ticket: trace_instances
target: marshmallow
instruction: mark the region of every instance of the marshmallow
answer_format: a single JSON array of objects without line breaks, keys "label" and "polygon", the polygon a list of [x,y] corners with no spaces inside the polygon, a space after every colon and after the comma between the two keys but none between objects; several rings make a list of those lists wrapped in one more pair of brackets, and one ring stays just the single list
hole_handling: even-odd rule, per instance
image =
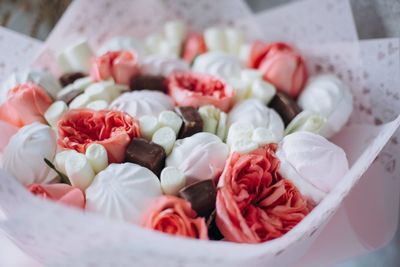
[{"label": "marshmallow", "polygon": [[186,177],[175,167],[171,166],[163,169],[160,176],[160,181],[162,190],[164,194],[171,195],[177,195],[179,191],[180,190],[185,186],[186,182]]},{"label": "marshmallow", "polygon": [[2,84],[0,88],[0,104],[4,102],[7,98],[8,91],[19,84],[30,82],[34,83],[42,88],[54,99],[57,97],[57,93],[61,90],[61,86],[57,79],[53,77],[50,73],[42,70],[27,70],[23,71],[14,73],[7,78]]},{"label": "marshmallow", "polygon": [[260,146],[273,143],[278,143],[279,141],[279,139],[275,137],[271,130],[268,129],[263,127],[259,127],[255,129],[254,130],[252,136],[252,140]]},{"label": "marshmallow", "polygon": [[225,140],[227,128],[227,123],[228,117],[226,113],[222,112],[221,111],[220,115],[216,132],[216,134],[221,140]]},{"label": "marshmallow", "polygon": [[230,146],[231,146],[236,142],[242,140],[251,140],[253,133],[254,128],[252,124],[245,122],[236,122],[230,125],[228,132],[227,139],[226,143]]},{"label": "marshmallow", "polygon": [[240,77],[242,81],[248,84],[252,84],[254,82],[258,80],[262,80],[262,74],[259,70],[253,69],[242,69],[241,72]]},{"label": "marshmallow", "polygon": [[86,94],[84,93],[77,96],[77,97],[73,99],[69,105],[70,110],[71,109],[74,109],[83,108],[87,106],[91,101],[90,97]]},{"label": "marshmallow", "polygon": [[336,186],[349,170],[348,163],[345,152],[341,148],[319,135],[308,132],[295,132],[295,133],[285,136],[279,145],[276,154],[281,162],[280,173],[286,178],[292,181],[300,191],[304,195],[310,199],[316,204],[320,202],[324,196],[332,190]]},{"label": "marshmallow", "polygon": [[146,36],[145,43],[146,49],[148,54],[156,54],[159,52],[159,48],[162,41],[163,41],[163,37],[160,33],[157,33],[150,35],[147,37]]},{"label": "marshmallow", "polygon": [[140,135],[149,140],[151,140],[153,135],[160,127],[158,119],[156,117],[148,115],[144,115],[146,116],[142,116],[139,120],[140,129],[141,133],[142,134]]},{"label": "marshmallow", "polygon": [[111,96],[109,92],[109,86],[111,86],[109,82],[107,80],[106,82],[102,82],[94,83],[87,87],[85,90],[84,94],[88,95],[91,100],[92,101],[99,100],[103,100],[107,102],[108,104],[111,100]]},{"label": "marshmallow", "polygon": [[86,106],[87,108],[92,109],[97,111],[107,109],[108,107],[108,103],[104,100],[97,100],[89,102]]},{"label": "marshmallow", "polygon": [[199,108],[198,111],[202,119],[203,123],[203,131],[215,134],[217,131],[218,123],[220,115],[220,110],[215,107],[211,105],[206,105]]},{"label": "marshmallow", "polygon": [[171,152],[173,147],[176,140],[176,134],[172,128],[168,127],[163,127],[159,129],[153,134],[152,141],[153,142],[163,147],[166,154],[168,156]]},{"label": "marshmallow", "polygon": [[53,160],[56,154],[57,147],[55,131],[49,126],[36,122],[20,128],[16,134],[12,136],[4,150],[3,155],[3,169],[13,176],[23,184],[26,185],[34,183],[47,183],[53,180],[57,175],[45,164],[44,159]]},{"label": "marshmallow", "polygon": [[326,121],[326,119],[320,115],[317,114],[306,110],[298,114],[289,124],[286,128],[285,131],[285,135],[286,135],[299,131],[306,131],[316,133],[318,134],[324,125]]},{"label": "marshmallow", "polygon": [[252,97],[261,100],[264,104],[268,104],[276,94],[276,87],[271,84],[263,80],[256,80],[252,82],[251,89],[251,93]]},{"label": "marshmallow", "polygon": [[179,72],[185,72],[190,70],[188,63],[180,59],[167,56],[163,57],[164,56],[154,55],[145,58],[141,65],[141,70],[142,74],[147,75],[160,75],[166,77],[172,74]]},{"label": "marshmallow", "polygon": [[143,43],[139,40],[130,36],[118,36],[112,38],[107,41],[98,49],[97,54],[99,56],[111,51],[126,50],[130,51],[134,51],[137,55],[140,61],[142,59],[146,56],[146,49]]},{"label": "marshmallow", "polygon": [[241,65],[238,59],[231,55],[218,51],[208,52],[197,56],[193,64],[192,70],[196,72],[208,74],[213,75],[226,80],[229,82],[230,80],[240,76],[241,70]]},{"label": "marshmallow", "polygon": [[240,46],[239,53],[239,58],[241,62],[246,63],[247,63],[251,53],[251,44],[244,44]]},{"label": "marshmallow", "polygon": [[81,41],[68,47],[61,52],[58,56],[58,61],[59,65],[64,72],[75,72],[73,71],[80,72],[89,73],[90,69],[90,61],[93,54],[87,42],[85,41]]},{"label": "marshmallow", "polygon": [[76,187],[84,191],[91,183],[95,175],[94,171],[85,155],[78,153],[70,153],[67,157],[65,163],[65,170],[68,177],[71,183],[71,185]]},{"label": "marshmallow", "polygon": [[228,119],[228,125],[231,125],[236,122],[246,122],[252,124],[255,128],[259,127],[263,127],[271,130],[274,135],[279,139],[283,138],[284,128],[284,124],[280,116],[274,110],[267,107],[264,103],[257,99],[249,99],[243,101],[239,103],[229,112]]},{"label": "marshmallow", "polygon": [[174,130],[176,136],[179,132],[183,122],[180,116],[174,112],[169,110],[167,110],[161,112],[158,117],[158,120],[161,126],[165,126],[169,127]]},{"label": "marshmallow", "polygon": [[159,49],[158,54],[162,56],[167,56],[169,57],[178,58],[180,54],[181,47],[179,43],[174,42],[167,40],[162,40],[159,45]]},{"label": "marshmallow", "polygon": [[185,24],[181,21],[169,21],[165,23],[164,28],[164,34],[167,40],[177,43],[182,43],[184,40],[186,36],[186,28]]},{"label": "marshmallow", "polygon": [[214,27],[210,27],[205,30],[203,36],[204,34],[204,39],[207,47],[209,51],[226,51],[226,46],[227,48],[226,42],[226,38],[224,30]]},{"label": "marshmallow", "polygon": [[103,170],[108,166],[108,159],[107,152],[103,145],[99,144],[90,144],[87,148],[85,154],[86,157],[95,173],[98,173]]},{"label": "marshmallow", "polygon": [[89,211],[100,213],[112,219],[124,220],[133,223],[139,223],[141,217],[143,213],[148,207],[153,200],[162,194],[159,179],[148,169],[132,163],[125,163],[121,164],[110,164],[107,168],[96,175],[91,185],[86,190],[86,204],[85,209]]},{"label": "marshmallow", "polygon": [[320,115],[326,118],[326,122],[319,133],[328,138],[329,138],[341,130],[348,120],[353,110],[353,97],[348,87],[339,79],[335,76],[330,74],[325,74],[314,77],[310,80],[299,97],[298,102],[299,106],[304,110],[310,111]]},{"label": "marshmallow", "polygon": [[250,84],[239,79],[235,79],[235,78],[229,80],[229,84],[234,88],[235,92],[235,101],[238,102],[251,97],[251,88]]},{"label": "marshmallow", "polygon": [[226,42],[226,46],[227,52],[233,55],[238,56],[240,51],[240,48],[244,41],[244,37],[242,32],[236,29],[232,28],[229,28],[225,30]]},{"label": "marshmallow", "polygon": [[217,136],[209,133],[201,132],[186,138],[177,140],[170,155],[166,158],[166,166],[173,166],[179,169],[188,179],[188,185],[192,182],[200,180],[213,179],[220,175],[224,167],[229,154],[229,147],[221,141]]},{"label": "marshmallow", "polygon": [[65,150],[56,154],[54,161],[55,165],[55,166],[57,169],[59,171],[64,174],[66,174],[66,172],[65,165],[68,158],[71,154],[75,154],[78,153],[77,151],[73,150]]},{"label": "marshmallow", "polygon": [[65,98],[65,96],[75,91],[82,92],[91,84],[93,83],[90,77],[86,77],[75,80],[73,83],[66,86],[61,90],[57,93],[57,99],[61,99]]},{"label": "marshmallow", "polygon": [[163,93],[154,91],[144,90],[136,91],[125,93],[120,96],[113,101],[110,106],[110,109],[113,109],[126,112],[131,116],[135,118],[139,118],[146,115],[158,116],[162,111],[167,110],[172,110],[174,106],[172,99],[168,96]]},{"label": "marshmallow", "polygon": [[53,127],[57,127],[57,124],[59,120],[62,116],[68,109],[68,108],[65,102],[61,101],[56,101],[50,106],[49,107],[45,113],[44,116],[49,125]]},{"label": "marshmallow", "polygon": [[240,153],[241,154],[246,154],[258,148],[258,144],[255,142],[251,140],[247,139],[241,139],[243,140],[238,140],[233,143],[231,147],[231,153],[236,152]]}]

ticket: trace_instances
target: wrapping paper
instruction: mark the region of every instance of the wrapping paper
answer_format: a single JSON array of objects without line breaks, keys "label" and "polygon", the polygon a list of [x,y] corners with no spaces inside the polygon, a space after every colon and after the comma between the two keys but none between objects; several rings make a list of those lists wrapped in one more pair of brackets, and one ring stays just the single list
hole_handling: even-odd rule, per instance
[{"label": "wrapping paper", "polygon": [[[246,30],[249,36],[272,40],[284,40],[294,43],[305,54],[311,73],[335,72],[349,84],[355,95],[355,109],[350,124],[333,140],[347,151],[352,167],[342,181],[302,222],[282,238],[256,245],[237,244],[225,242],[210,242],[175,238],[142,229],[134,225],[109,220],[95,214],[85,213],[33,197],[4,172],[0,171],[0,230],[4,233],[27,253],[47,266],[111,266],[129,266],[133,263],[142,266],[155,266],[161,262],[166,266],[263,266],[269,264],[276,266],[300,265],[305,266],[330,263],[376,247],[384,243],[392,234],[397,216],[399,176],[396,163],[399,159],[398,135],[392,136],[400,124],[397,88],[400,84],[398,73],[399,65],[399,41],[395,39],[358,42],[348,1],[310,0],[279,8],[252,17],[247,7],[240,1],[199,1],[194,4],[190,1],[97,1],[99,8],[93,9],[89,0],[81,0],[73,3],[46,43],[46,48],[35,63],[55,71],[54,54],[71,41],[86,36],[94,47],[112,35],[131,34],[139,37],[149,31],[158,30],[166,19],[180,17],[197,29],[216,24],[229,25],[233,23]],[[291,33],[303,29],[303,34],[292,34],[279,30],[274,27],[286,27]],[[376,160],[377,155],[389,140],[389,144]],[[157,10],[157,16],[147,16],[151,10]],[[307,25],[316,25],[314,30],[308,30]],[[364,218],[372,219],[369,213],[373,213],[372,221],[367,223]],[[360,178],[373,162],[367,174]]]}]

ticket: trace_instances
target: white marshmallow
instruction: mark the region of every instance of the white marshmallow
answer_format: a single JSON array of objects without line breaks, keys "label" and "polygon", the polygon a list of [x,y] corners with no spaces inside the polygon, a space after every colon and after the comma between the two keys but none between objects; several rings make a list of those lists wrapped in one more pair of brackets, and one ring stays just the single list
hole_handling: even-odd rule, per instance
[{"label": "white marshmallow", "polygon": [[65,170],[68,177],[71,183],[71,185],[76,187],[84,191],[91,183],[95,175],[95,174],[87,158],[83,154],[77,153],[72,153],[67,156],[65,164]]},{"label": "white marshmallow", "polygon": [[89,85],[93,83],[93,82],[90,77],[86,77],[78,79],[73,83],[66,86],[61,90],[57,93],[57,98],[61,98],[66,95],[73,91],[79,91],[83,92]]},{"label": "white marshmallow", "polygon": [[227,123],[228,117],[226,113],[224,112],[220,112],[219,117],[218,125],[217,127],[216,134],[220,139],[224,141],[226,136],[227,127]]},{"label": "white marshmallow", "polygon": [[215,107],[211,105],[206,105],[199,108],[198,111],[202,119],[203,123],[203,131],[215,134],[217,131],[218,123],[220,115],[220,110]]},{"label": "white marshmallow", "polygon": [[149,35],[145,40],[145,44],[147,51],[148,54],[157,54],[159,51],[160,45],[163,40],[163,36],[159,33],[154,33],[156,34]]},{"label": "white marshmallow", "polygon": [[61,101],[56,101],[47,109],[44,115],[45,118],[49,125],[53,127],[57,127],[57,124],[59,120],[62,116],[68,109],[68,108],[65,102]]},{"label": "white marshmallow", "polygon": [[160,124],[160,126],[166,126],[172,128],[175,133],[175,135],[178,135],[179,132],[183,122],[180,116],[174,112],[172,111],[167,110],[161,112],[158,117],[158,120]]},{"label": "white marshmallow", "polygon": [[253,131],[252,140],[260,146],[262,145],[274,143],[278,143],[279,141],[279,139],[274,135],[272,131],[266,128],[262,127],[258,127]]},{"label": "white marshmallow", "polygon": [[234,88],[235,92],[235,101],[238,102],[239,102],[250,97],[251,97],[251,88],[250,84],[239,79],[230,79],[229,82],[230,85]]},{"label": "white marshmallow", "polygon": [[165,23],[164,28],[164,34],[167,40],[178,43],[182,43],[185,38],[186,34],[186,26],[182,21],[178,21],[176,20],[174,21],[169,21]]},{"label": "white marshmallow", "polygon": [[111,100],[111,96],[109,92],[109,82],[106,81],[105,83],[101,82],[91,84],[91,85],[86,88],[84,94],[85,94],[89,97],[91,101],[99,100],[103,100],[107,102],[108,104]]},{"label": "white marshmallow", "polygon": [[87,108],[98,111],[101,110],[107,109],[108,107],[108,103],[104,100],[94,100],[96,101],[92,101],[86,105]]},{"label": "white marshmallow", "polygon": [[134,51],[137,55],[140,61],[142,59],[146,56],[146,50],[144,44],[139,40],[130,36],[117,36],[108,40],[98,49],[97,54],[98,55],[102,55],[110,51],[123,50],[125,50]]},{"label": "white marshmallow", "polygon": [[68,47],[61,52],[58,56],[58,62],[63,71],[66,72],[80,71],[82,72],[89,73],[90,69],[90,61],[93,54],[91,49],[86,41],[81,41]]},{"label": "white marshmallow", "polygon": [[176,140],[176,135],[173,129],[169,127],[163,127],[159,129],[153,134],[152,141],[153,142],[163,147],[167,156],[171,153],[173,147]]},{"label": "white marshmallow", "polygon": [[146,116],[142,116],[139,120],[140,129],[141,133],[142,134],[140,135],[149,140],[151,140],[153,135],[160,127],[157,117],[149,115],[144,115]]},{"label": "white marshmallow", "polygon": [[265,104],[268,104],[276,94],[276,87],[271,84],[260,79],[261,80],[257,80],[253,81],[251,88],[251,93],[253,98],[256,98],[260,100]]},{"label": "white marshmallow", "polygon": [[149,75],[161,75],[166,77],[172,74],[179,72],[185,72],[190,70],[189,64],[181,59],[180,58],[166,57],[161,56],[157,55],[153,55],[145,58],[141,65],[141,70],[142,74]]},{"label": "white marshmallow", "polygon": [[251,44],[242,44],[239,50],[239,58],[241,62],[246,63],[247,63],[248,60],[251,52]]},{"label": "white marshmallow", "polygon": [[84,93],[77,96],[77,97],[73,99],[69,105],[70,110],[71,109],[74,109],[83,108],[87,106],[91,101],[90,97],[86,94]]},{"label": "white marshmallow", "polygon": [[180,54],[180,51],[181,47],[179,43],[174,42],[166,40],[162,40],[159,45],[159,49],[158,54],[164,56],[166,56],[174,58],[178,58]]},{"label": "white marshmallow", "polygon": [[177,195],[180,189],[181,189],[185,186],[186,182],[186,178],[182,172],[177,168],[172,166],[170,166],[163,169],[160,176],[161,187],[164,194],[171,195]]},{"label": "white marshmallow", "polygon": [[238,56],[240,51],[240,48],[244,41],[244,37],[242,32],[236,29],[232,28],[229,28],[225,30],[226,42],[226,46],[227,52],[236,56]]},{"label": "white marshmallow", "polygon": [[247,139],[241,139],[243,140],[238,140],[233,143],[231,147],[231,153],[236,152],[240,153],[241,154],[246,154],[258,148],[258,147],[257,143],[251,140]]},{"label": "white marshmallow", "polygon": [[56,154],[54,162],[55,166],[61,173],[66,174],[65,164],[66,164],[67,159],[69,156],[69,155],[78,153],[77,151],[73,150],[65,150]]},{"label": "white marshmallow", "polygon": [[108,166],[108,159],[107,152],[103,145],[99,144],[90,144],[86,150],[85,155],[95,173],[98,173],[103,170]]},{"label": "white marshmallow", "polygon": [[210,117],[206,117],[200,116],[202,117],[203,125],[203,132],[207,132],[215,134],[217,130],[218,125],[218,121],[215,119]]},{"label": "white marshmallow", "polygon": [[253,69],[242,69],[241,72],[240,77],[242,81],[248,84],[252,84],[253,82],[258,80],[262,80],[262,74],[259,70]]},{"label": "white marshmallow", "polygon": [[300,131],[306,131],[316,133],[318,134],[323,127],[326,121],[326,118],[322,117],[322,116],[312,112],[305,110],[301,112],[289,123],[285,130],[285,135]]},{"label": "white marshmallow", "polygon": [[213,27],[209,27],[211,28],[207,28],[204,32],[204,39],[207,47],[209,51],[226,51],[226,38],[224,30],[219,28]]},{"label": "white marshmallow", "polygon": [[251,140],[254,128],[252,124],[244,122],[236,122],[230,125],[228,132],[227,139],[226,143],[230,146],[231,146],[236,142],[242,140]]}]

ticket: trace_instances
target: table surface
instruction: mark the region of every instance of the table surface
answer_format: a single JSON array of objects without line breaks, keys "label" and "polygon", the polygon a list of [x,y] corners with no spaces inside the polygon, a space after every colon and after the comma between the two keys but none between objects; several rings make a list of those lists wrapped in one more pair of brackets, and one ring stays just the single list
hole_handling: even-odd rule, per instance
[{"label": "table surface", "polygon": [[[32,0],[28,1],[20,0],[0,0],[0,25],[5,26],[16,31],[32,36],[41,40],[45,40],[47,36],[71,1],[69,0]],[[400,37],[400,0],[350,0],[352,7],[358,33],[360,39],[382,38],[389,37]],[[375,252],[360,257],[351,261],[340,264],[337,267],[376,266],[384,266],[391,267],[400,266],[400,231],[398,231],[392,242],[383,248]],[[282,4],[297,1],[295,0],[276,0],[272,1],[260,0],[246,0],[252,9],[256,12]],[[23,255],[15,248],[10,250],[20,256],[20,261],[12,266],[35,266],[29,259],[24,259]],[[0,238],[0,247],[7,245],[6,241]],[[4,250],[0,252],[0,259],[3,253],[9,253]]]}]

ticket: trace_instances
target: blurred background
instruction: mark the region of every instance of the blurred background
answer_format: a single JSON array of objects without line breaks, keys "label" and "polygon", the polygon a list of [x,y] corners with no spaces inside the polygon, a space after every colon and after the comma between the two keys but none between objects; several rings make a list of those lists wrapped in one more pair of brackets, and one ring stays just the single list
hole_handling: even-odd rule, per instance
[{"label": "blurred background", "polygon": [[[67,0],[0,0],[0,25],[44,41],[71,1]],[[400,0],[350,0],[358,33],[360,39],[382,38],[389,37],[400,37]],[[395,267],[400,266],[400,231],[398,230],[395,238],[385,247],[377,251],[350,261],[338,265],[335,267],[373,267],[378,266]],[[246,0],[252,10],[257,12],[283,4],[293,2],[298,0]]]}]

